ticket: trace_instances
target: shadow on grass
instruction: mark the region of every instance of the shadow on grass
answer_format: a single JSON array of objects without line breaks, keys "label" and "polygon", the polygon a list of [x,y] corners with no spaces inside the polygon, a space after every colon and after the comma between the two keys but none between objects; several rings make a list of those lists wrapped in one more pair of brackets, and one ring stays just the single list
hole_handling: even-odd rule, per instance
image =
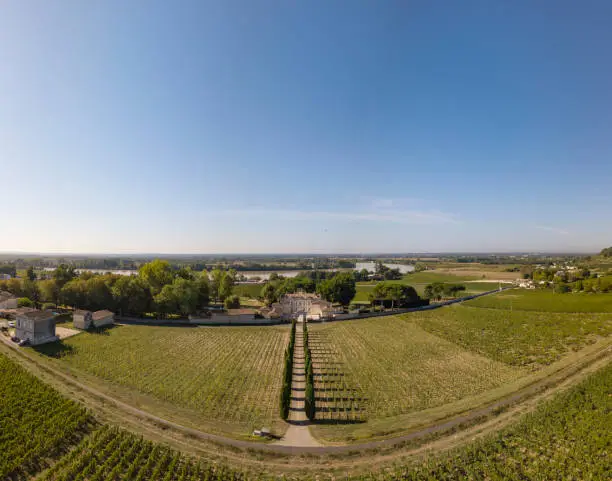
[{"label": "shadow on grass", "polygon": [[62,341],[57,341],[55,342],[31,347],[35,351],[41,354],[49,357],[58,358],[68,355],[72,354],[75,350],[73,346],[66,344]]}]

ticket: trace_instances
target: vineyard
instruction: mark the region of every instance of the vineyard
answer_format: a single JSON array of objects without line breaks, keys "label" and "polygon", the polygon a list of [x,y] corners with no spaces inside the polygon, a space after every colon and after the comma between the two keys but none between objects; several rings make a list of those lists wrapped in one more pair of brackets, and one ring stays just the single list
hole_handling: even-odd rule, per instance
[{"label": "vineyard", "polygon": [[440,458],[431,458],[421,465],[396,468],[382,473],[358,478],[364,480],[419,480],[426,479],[447,480],[466,479],[521,480],[536,479],[601,480],[610,479],[611,472],[610,461],[612,413],[610,396],[612,392],[612,365],[608,364],[579,385],[553,399],[525,417],[515,425],[496,435]]},{"label": "vineyard", "polygon": [[405,320],[414,321],[423,329],[430,333],[458,344],[469,350],[513,366],[535,369],[558,360],[570,350],[577,350],[592,342],[598,337],[608,336],[612,331],[612,319],[606,314],[535,312],[515,310],[509,311],[471,307],[467,305],[457,305],[432,311],[412,313],[401,317]]},{"label": "vineyard", "polygon": [[313,355],[317,402],[321,407],[317,416],[319,421],[347,423],[388,417],[438,406],[497,387],[521,376],[523,371],[465,350],[453,343],[430,334],[410,320],[394,317],[388,317],[310,326],[310,342]]},{"label": "vineyard", "polygon": [[93,420],[85,409],[73,402],[64,398],[45,384],[0,353],[0,479],[21,479],[37,471],[47,463],[49,459],[60,455],[79,441],[93,427]]},{"label": "vineyard", "polygon": [[[283,354],[288,341],[289,330],[286,326],[264,327],[200,327],[196,328],[131,326],[126,325],[107,330],[102,333],[84,333],[67,340],[62,344],[38,349],[53,358],[58,367],[93,374],[93,380],[105,380],[95,386],[105,390],[107,383],[122,388],[112,393],[118,397],[123,397],[133,404],[134,393],[155,399],[163,402],[171,416],[177,406],[193,414],[193,424],[204,429],[238,436],[249,434],[253,429],[265,426],[283,428],[280,424],[279,401],[283,376]],[[147,404],[147,409],[155,410],[157,405]]]},{"label": "vineyard", "polygon": [[467,305],[479,307],[507,310],[542,311],[548,312],[587,313],[595,313],[612,312],[612,294],[606,293],[595,294],[591,293],[577,293],[555,294],[550,290],[534,289],[536,290],[515,289],[510,291],[489,296],[485,296],[468,302]]},{"label": "vineyard", "polygon": [[86,439],[62,459],[39,477],[39,481],[112,481],[123,480],[146,481],[208,481],[241,480],[247,478],[242,474],[224,467],[198,461],[173,450],[166,446],[148,441],[122,430],[111,427],[104,427]]}]

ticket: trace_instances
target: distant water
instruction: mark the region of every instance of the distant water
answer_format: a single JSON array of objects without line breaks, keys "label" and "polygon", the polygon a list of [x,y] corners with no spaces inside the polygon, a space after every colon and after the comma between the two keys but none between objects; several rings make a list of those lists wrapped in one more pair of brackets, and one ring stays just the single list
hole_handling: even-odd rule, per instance
[{"label": "distant water", "polygon": [[[399,269],[400,273],[405,274],[409,273],[414,271],[415,269],[413,265],[391,264],[385,263],[384,265],[389,268],[394,269]],[[372,273],[375,272],[375,262],[357,262],[356,265],[356,270],[360,270],[365,269]]]}]

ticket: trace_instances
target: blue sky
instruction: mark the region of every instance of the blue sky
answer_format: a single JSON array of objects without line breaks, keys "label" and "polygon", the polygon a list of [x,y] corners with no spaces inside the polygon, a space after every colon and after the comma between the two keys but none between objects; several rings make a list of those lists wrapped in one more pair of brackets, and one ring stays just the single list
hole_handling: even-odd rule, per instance
[{"label": "blue sky", "polygon": [[612,3],[560,1],[466,2],[396,1],[177,1],[41,1],[4,1],[0,7],[0,151],[5,216],[0,228],[1,251],[206,253],[223,252],[310,252],[595,251],[612,244],[612,47]]}]

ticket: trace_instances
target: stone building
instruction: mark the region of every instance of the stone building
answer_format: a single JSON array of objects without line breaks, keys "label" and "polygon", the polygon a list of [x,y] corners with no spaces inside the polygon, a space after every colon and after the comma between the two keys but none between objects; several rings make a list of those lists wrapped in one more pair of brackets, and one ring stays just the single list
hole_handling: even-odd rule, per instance
[{"label": "stone building", "polygon": [[299,292],[284,295],[277,303],[272,304],[271,310],[267,313],[268,317],[279,318],[286,320],[302,317],[306,320],[317,320],[328,319],[332,317],[334,312],[332,303],[324,300],[317,294],[298,291]]},{"label": "stone building", "polygon": [[15,336],[23,341],[27,340],[32,345],[38,345],[59,340],[55,333],[55,325],[54,314],[49,311],[31,310],[26,312],[18,313],[16,317],[16,323]]},{"label": "stone building", "polygon": [[86,330],[92,327],[101,327],[111,325],[114,323],[114,314],[108,310],[101,310],[93,312],[85,310],[76,310],[73,314],[73,324],[75,328]]}]

